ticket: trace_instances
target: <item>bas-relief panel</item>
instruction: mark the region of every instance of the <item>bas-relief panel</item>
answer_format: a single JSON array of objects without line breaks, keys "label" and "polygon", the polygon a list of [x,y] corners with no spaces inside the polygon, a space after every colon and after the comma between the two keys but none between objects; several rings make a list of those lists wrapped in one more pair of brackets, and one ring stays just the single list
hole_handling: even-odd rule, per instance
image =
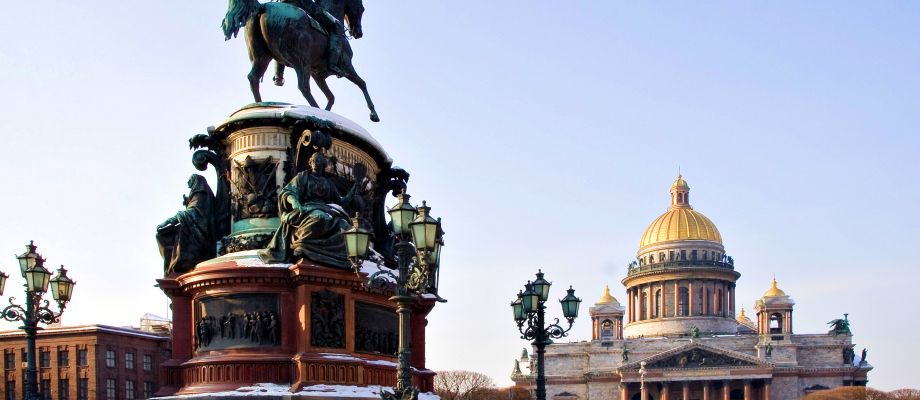
[{"label": "bas-relief panel", "polygon": [[398,349],[398,318],[394,311],[389,308],[362,302],[355,302],[355,350],[361,352],[394,355]]},{"label": "bas-relief panel", "polygon": [[195,341],[196,351],[271,346],[278,346],[280,342],[281,323],[279,316],[279,302],[277,294],[233,294],[231,295],[207,297],[195,301]]}]

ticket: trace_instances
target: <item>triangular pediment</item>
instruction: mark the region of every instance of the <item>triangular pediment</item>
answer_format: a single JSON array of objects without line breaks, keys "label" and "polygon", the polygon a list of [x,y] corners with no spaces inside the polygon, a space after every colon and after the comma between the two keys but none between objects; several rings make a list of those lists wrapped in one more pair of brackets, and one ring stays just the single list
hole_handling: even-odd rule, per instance
[{"label": "triangular pediment", "polygon": [[644,361],[646,370],[657,369],[676,369],[735,367],[768,367],[773,366],[756,358],[742,353],[701,344],[696,341],[688,344],[660,353],[642,360],[638,360],[623,366],[620,370],[638,370]]}]

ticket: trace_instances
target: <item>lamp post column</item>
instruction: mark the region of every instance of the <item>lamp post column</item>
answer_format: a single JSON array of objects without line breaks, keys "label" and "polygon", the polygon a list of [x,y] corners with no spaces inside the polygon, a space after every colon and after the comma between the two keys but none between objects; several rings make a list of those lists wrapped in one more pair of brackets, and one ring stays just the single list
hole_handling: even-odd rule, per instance
[{"label": "lamp post column", "polygon": [[33,292],[29,291],[26,294],[26,313],[22,329],[25,331],[27,343],[27,365],[25,381],[25,399],[30,400],[37,399],[37,372],[35,356],[36,352],[36,340],[37,322],[35,318],[33,310],[34,306]]},{"label": "lamp post column", "polygon": [[409,274],[409,264],[411,260],[413,248],[407,241],[397,241],[397,254],[399,258],[398,263],[398,278],[399,282],[396,286],[396,295],[389,300],[396,302],[399,325],[399,342],[397,376],[397,391],[401,393],[406,390],[412,387],[411,380],[411,369],[409,362],[411,355],[411,351],[409,346],[411,333],[410,324],[410,307],[413,297],[408,295],[408,291],[406,286]]},{"label": "lamp post column", "polygon": [[544,323],[545,313],[545,307],[541,301],[538,305],[537,316],[536,338],[533,343],[537,349],[537,361],[536,396],[537,400],[546,400],[545,378],[544,367],[546,339]]}]

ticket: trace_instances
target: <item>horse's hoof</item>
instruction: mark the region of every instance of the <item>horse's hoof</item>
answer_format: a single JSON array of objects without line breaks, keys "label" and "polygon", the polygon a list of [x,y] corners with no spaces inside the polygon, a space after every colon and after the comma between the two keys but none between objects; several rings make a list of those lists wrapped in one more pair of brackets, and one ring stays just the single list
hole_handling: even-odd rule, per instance
[{"label": "horse's hoof", "polygon": [[372,122],[380,122],[380,119],[375,111],[370,114],[370,118]]}]

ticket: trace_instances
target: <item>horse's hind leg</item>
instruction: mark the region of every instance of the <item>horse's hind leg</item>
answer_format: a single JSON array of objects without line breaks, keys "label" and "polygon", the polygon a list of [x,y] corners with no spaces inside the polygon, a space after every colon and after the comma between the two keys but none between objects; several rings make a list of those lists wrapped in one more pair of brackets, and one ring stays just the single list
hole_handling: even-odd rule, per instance
[{"label": "horse's hind leg", "polygon": [[310,73],[308,69],[303,67],[296,68],[298,80],[298,87],[310,105],[319,109],[318,104],[312,95],[310,91]]},{"label": "horse's hind leg", "polygon": [[255,102],[262,102],[259,88],[260,82],[268,67],[272,59],[266,56],[261,56],[253,60],[251,70],[247,76],[250,83],[251,90],[254,96]]},{"label": "horse's hind leg", "polygon": [[327,100],[327,104],[325,110],[330,111],[334,103],[335,99],[334,95],[329,88],[326,79],[329,75],[318,75],[314,74],[313,78],[319,88],[325,96]]},{"label": "horse's hind leg", "polygon": [[277,86],[283,86],[285,81],[284,80],[284,72],[285,66],[281,63],[276,60],[275,63],[275,73],[273,79],[273,83]]},{"label": "horse's hind leg", "polygon": [[352,66],[350,66],[349,70],[345,77],[352,82],[361,89],[363,93],[367,103],[369,110],[371,111],[370,116],[371,121],[376,122],[380,121],[379,117],[376,112],[374,105],[369,95],[367,88],[366,82],[357,74]]}]

